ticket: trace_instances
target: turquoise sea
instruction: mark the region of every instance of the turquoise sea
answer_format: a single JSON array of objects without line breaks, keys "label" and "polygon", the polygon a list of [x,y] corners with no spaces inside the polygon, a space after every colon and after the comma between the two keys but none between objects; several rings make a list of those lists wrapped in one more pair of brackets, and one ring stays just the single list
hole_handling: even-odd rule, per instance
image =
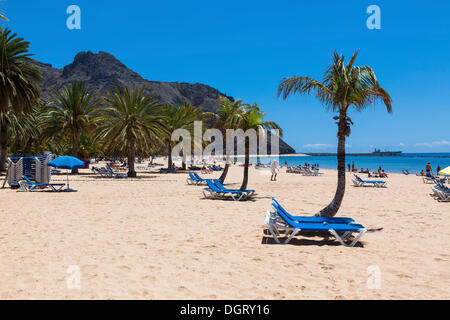
[{"label": "turquoise sea", "polygon": [[[408,170],[412,174],[419,173],[422,168],[425,172],[425,167],[428,162],[431,164],[433,172],[435,173],[438,165],[443,169],[450,165],[450,153],[405,153],[401,156],[394,157],[372,156],[356,156],[346,155],[346,164],[354,162],[355,166],[359,170],[363,167],[364,169],[368,168],[372,171],[376,171],[380,165],[385,172],[400,173],[404,170]],[[288,166],[304,165],[306,162],[310,164],[318,163],[320,168],[329,169],[336,169],[337,165],[337,156],[279,156],[279,163],[284,166],[286,161]],[[258,159],[255,157],[250,160],[254,163],[258,162],[263,163],[270,163],[275,158],[267,157],[261,157]]]}]

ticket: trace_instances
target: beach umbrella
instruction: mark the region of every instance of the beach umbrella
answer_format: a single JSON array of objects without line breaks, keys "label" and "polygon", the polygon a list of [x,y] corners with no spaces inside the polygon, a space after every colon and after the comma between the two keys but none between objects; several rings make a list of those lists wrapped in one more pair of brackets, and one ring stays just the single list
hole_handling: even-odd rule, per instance
[{"label": "beach umbrella", "polygon": [[439,174],[446,175],[450,175],[450,166],[448,166],[448,167],[438,172]]},{"label": "beach umbrella", "polygon": [[48,163],[48,166],[54,167],[62,169],[67,169],[67,187],[66,191],[74,191],[69,187],[69,183],[68,170],[70,170],[78,168],[83,168],[84,166],[84,162],[74,157],[70,156],[61,156],[57,158],[56,158]]}]

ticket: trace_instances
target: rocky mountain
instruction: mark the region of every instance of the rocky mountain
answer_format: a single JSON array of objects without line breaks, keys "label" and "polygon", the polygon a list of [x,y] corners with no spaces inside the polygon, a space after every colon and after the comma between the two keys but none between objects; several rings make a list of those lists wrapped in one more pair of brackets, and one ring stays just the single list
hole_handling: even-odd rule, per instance
[{"label": "rocky mountain", "polygon": [[[147,92],[156,95],[162,103],[187,103],[198,106],[202,106],[204,111],[215,112],[219,105],[219,97],[224,96],[233,101],[233,97],[227,96],[216,89],[208,85],[197,83],[193,84],[189,83],[150,81],[143,78],[137,73],[131,70],[109,53],[101,51],[97,54],[90,52],[81,52],[76,55],[73,62],[62,69],[53,68],[52,65],[36,61],[35,64],[40,67],[44,79],[41,83],[42,97],[45,101],[48,99],[51,88],[60,89],[67,84],[81,81],[86,82],[89,87],[102,95],[115,89],[115,87],[129,87],[146,85]],[[280,139],[280,153],[295,153],[294,149]]]}]

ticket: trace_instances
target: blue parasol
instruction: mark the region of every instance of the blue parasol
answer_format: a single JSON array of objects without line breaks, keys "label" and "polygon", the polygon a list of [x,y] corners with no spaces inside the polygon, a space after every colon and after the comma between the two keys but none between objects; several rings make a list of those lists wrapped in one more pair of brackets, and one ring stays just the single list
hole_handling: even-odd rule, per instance
[{"label": "blue parasol", "polygon": [[[57,158],[56,158],[48,163],[48,166],[64,169],[70,170],[78,168],[83,168],[84,166],[84,162],[74,157],[70,156],[61,156]],[[68,170],[67,173],[67,191],[72,191],[72,189],[70,189],[69,185]]]}]

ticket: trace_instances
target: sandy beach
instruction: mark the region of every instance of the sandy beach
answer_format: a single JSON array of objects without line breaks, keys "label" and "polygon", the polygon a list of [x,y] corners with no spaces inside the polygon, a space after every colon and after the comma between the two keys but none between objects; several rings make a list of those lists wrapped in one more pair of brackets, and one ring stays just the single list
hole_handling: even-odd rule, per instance
[{"label": "sandy beach", "polygon": [[[267,171],[250,167],[249,188],[258,190],[253,201],[239,202],[203,199],[200,186],[188,186],[185,181],[187,173],[165,174],[140,171],[137,179],[105,179],[82,169],[80,176],[70,176],[71,185],[77,192],[68,193],[36,192],[27,193],[9,189],[1,190],[0,226],[1,252],[0,299],[450,299],[450,218],[450,204],[439,202],[431,197],[430,185],[424,184],[420,177],[391,174],[388,180],[388,188],[353,188],[348,173],[346,194],[339,215],[351,217],[368,229],[360,244],[352,248],[343,247],[331,237],[327,240],[321,237],[299,236],[288,245],[277,245],[265,232],[264,218],[273,196],[295,215],[312,215],[329,202],[335,191],[336,171],[322,170],[325,174],[319,177],[310,177],[287,173],[282,169],[276,182],[271,182]],[[231,188],[240,186],[243,168],[233,165],[225,184]],[[73,274],[79,267],[80,287],[68,288],[68,280]],[[369,285],[373,270],[379,270],[380,279],[379,288],[373,288]],[[65,175],[53,176],[53,182],[65,180]],[[219,177],[219,172],[206,176],[210,178]]]}]

